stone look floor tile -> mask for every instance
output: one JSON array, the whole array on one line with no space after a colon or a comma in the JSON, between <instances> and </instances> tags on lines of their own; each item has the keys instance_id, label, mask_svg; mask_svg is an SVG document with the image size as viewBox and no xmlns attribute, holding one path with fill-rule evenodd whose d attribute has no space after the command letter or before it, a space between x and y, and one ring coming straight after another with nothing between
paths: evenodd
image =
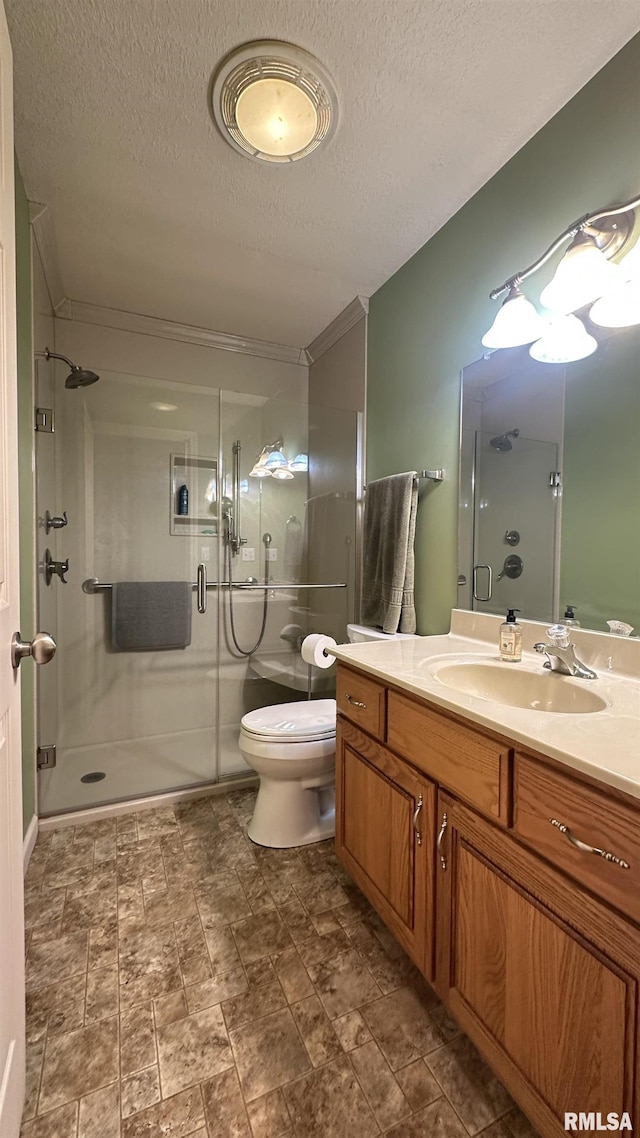
<instances>
[{"instance_id":1,"label":"stone look floor tile","mask_svg":"<svg viewBox=\"0 0 640 1138\"><path fill-rule=\"evenodd\" d=\"M314 993L314 989L309 976L295 948L291 948L273 957L273 963L276 975L283 989L288 1002L292 1004Z\"/></svg>"},{"instance_id":2,"label":"stone look floor tile","mask_svg":"<svg viewBox=\"0 0 640 1138\"><path fill-rule=\"evenodd\" d=\"M370 1138L378 1132L376 1122L347 1057L343 1056L284 1087L283 1092L286 1104L291 1117L296 1138L327 1138L328 1134L335 1138Z\"/></svg>"},{"instance_id":3,"label":"stone look floor tile","mask_svg":"<svg viewBox=\"0 0 640 1138\"><path fill-rule=\"evenodd\" d=\"M281 986L276 980L228 1000L221 1005L228 1031L261 1018L285 1007L287 1002Z\"/></svg>"},{"instance_id":4,"label":"stone look floor tile","mask_svg":"<svg viewBox=\"0 0 640 1138\"><path fill-rule=\"evenodd\" d=\"M120 1138L120 1091L118 1082L113 1084L84 1097L80 1100L78 1138Z\"/></svg>"},{"instance_id":5,"label":"stone look floor tile","mask_svg":"<svg viewBox=\"0 0 640 1138\"><path fill-rule=\"evenodd\" d=\"M256 795L254 788L42 834L38 838L25 879L27 1002L27 1093L21 1138L372 1138L382 1131L393 1138L521 1138L537 1135L338 861L333 841L289 851L253 846L245 833Z\"/></svg>"},{"instance_id":6,"label":"stone look floor tile","mask_svg":"<svg viewBox=\"0 0 640 1138\"><path fill-rule=\"evenodd\" d=\"M232 927L239 953L243 963L249 963L282 951L292 945L292 938L278 912L267 912L233 924Z\"/></svg>"},{"instance_id":7,"label":"stone look floor tile","mask_svg":"<svg viewBox=\"0 0 640 1138\"><path fill-rule=\"evenodd\" d=\"M350 1053L350 1059L361 1087L378 1122L383 1130L388 1128L410 1114L412 1109L375 1042L371 1041Z\"/></svg>"},{"instance_id":8,"label":"stone look floor tile","mask_svg":"<svg viewBox=\"0 0 640 1138\"><path fill-rule=\"evenodd\" d=\"M342 953L320 964L311 966L308 970L311 979L331 1020L373 1001L380 995L380 991L367 968L355 950Z\"/></svg>"},{"instance_id":9,"label":"stone look floor tile","mask_svg":"<svg viewBox=\"0 0 640 1138\"><path fill-rule=\"evenodd\" d=\"M441 1097L443 1093L442 1089L427 1066L425 1060L420 1059L395 1072L396 1079L413 1110L417 1110Z\"/></svg>"},{"instance_id":10,"label":"stone look floor tile","mask_svg":"<svg viewBox=\"0 0 640 1138\"><path fill-rule=\"evenodd\" d=\"M124 1120L122 1124L122 1138L186 1138L191 1136L196 1129L204 1126L205 1121L201 1089L196 1086L145 1109Z\"/></svg>"},{"instance_id":11,"label":"stone look floor tile","mask_svg":"<svg viewBox=\"0 0 640 1138\"><path fill-rule=\"evenodd\" d=\"M467 1132L449 1102L443 1097L415 1114L386 1133L386 1138L447 1138L467 1138Z\"/></svg>"},{"instance_id":12,"label":"stone look floor tile","mask_svg":"<svg viewBox=\"0 0 640 1138\"><path fill-rule=\"evenodd\" d=\"M276 1090L249 1104L247 1108L251 1130L252 1138L280 1138L291 1133L291 1120L281 1090Z\"/></svg>"},{"instance_id":13,"label":"stone look floor tile","mask_svg":"<svg viewBox=\"0 0 640 1138\"><path fill-rule=\"evenodd\" d=\"M149 1003L135 1007L120 1016L120 1046L121 1076L124 1077L152 1065L157 1062L155 1029L152 1005Z\"/></svg>"},{"instance_id":14,"label":"stone look floor tile","mask_svg":"<svg viewBox=\"0 0 640 1138\"><path fill-rule=\"evenodd\" d=\"M19 1138L77 1138L78 1103L74 1102L53 1111L45 1116L35 1120L23 1122Z\"/></svg>"},{"instance_id":15,"label":"stone look floor tile","mask_svg":"<svg viewBox=\"0 0 640 1138\"><path fill-rule=\"evenodd\" d=\"M248 1103L289 1082L308 1070L311 1065L290 1011L285 1009L229 1033L244 1097Z\"/></svg>"},{"instance_id":16,"label":"stone look floor tile","mask_svg":"<svg viewBox=\"0 0 640 1138\"><path fill-rule=\"evenodd\" d=\"M426 1057L427 1063L471 1135L477 1134L512 1108L514 1103L506 1090L484 1062L467 1036L460 1036Z\"/></svg>"},{"instance_id":17,"label":"stone look floor tile","mask_svg":"<svg viewBox=\"0 0 640 1138\"><path fill-rule=\"evenodd\" d=\"M210 1138L251 1138L248 1117L236 1070L231 1068L204 1084L202 1088L205 1114Z\"/></svg>"},{"instance_id":18,"label":"stone look floor tile","mask_svg":"<svg viewBox=\"0 0 640 1138\"><path fill-rule=\"evenodd\" d=\"M161 1098L158 1067L154 1065L136 1073L123 1080L121 1086L122 1103L121 1110L124 1119L160 1101Z\"/></svg>"},{"instance_id":19,"label":"stone look floor tile","mask_svg":"<svg viewBox=\"0 0 640 1138\"><path fill-rule=\"evenodd\" d=\"M233 1066L233 1058L221 1008L217 1005L160 1028L157 1033L157 1039L161 1084L163 1098L167 1098L192 1085L208 1079Z\"/></svg>"},{"instance_id":20,"label":"stone look floor tile","mask_svg":"<svg viewBox=\"0 0 640 1138\"><path fill-rule=\"evenodd\" d=\"M432 1022L427 1012L414 992L404 987L363 1008L363 1016L392 1070L396 1070L434 1050L442 1044L442 1038Z\"/></svg>"},{"instance_id":21,"label":"stone look floor tile","mask_svg":"<svg viewBox=\"0 0 640 1138\"><path fill-rule=\"evenodd\" d=\"M333 1021L333 1026L345 1052L349 1052L369 1041L372 1037L370 1032L362 1017L361 1012L353 1011L339 1017Z\"/></svg>"},{"instance_id":22,"label":"stone look floor tile","mask_svg":"<svg viewBox=\"0 0 640 1138\"><path fill-rule=\"evenodd\" d=\"M314 994L291 1006L291 1011L314 1068L320 1066L342 1054L342 1048L331 1023L318 997Z\"/></svg>"},{"instance_id":23,"label":"stone look floor tile","mask_svg":"<svg viewBox=\"0 0 640 1138\"><path fill-rule=\"evenodd\" d=\"M112 1018L54 1038L47 1041L39 1100L39 1114L46 1112L109 1084L118 1078L118 1018Z\"/></svg>"}]
</instances>

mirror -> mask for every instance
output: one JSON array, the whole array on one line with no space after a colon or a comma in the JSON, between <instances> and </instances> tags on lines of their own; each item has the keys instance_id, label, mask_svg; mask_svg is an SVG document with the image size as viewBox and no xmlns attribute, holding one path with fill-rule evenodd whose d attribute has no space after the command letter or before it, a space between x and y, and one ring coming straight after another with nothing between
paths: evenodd
<instances>
[{"instance_id":1,"label":"mirror","mask_svg":"<svg viewBox=\"0 0 640 1138\"><path fill-rule=\"evenodd\" d=\"M530 358L527 347L492 352L462 370L462 392L458 553L458 607L504 615L509 607L520 609L522 618L556 621L573 605L580 626L607 632L610 619L633 627L635 637L640 631L640 326L616 330L596 329L599 346L589 358L564 365L540 364Z\"/></svg>"}]
</instances>

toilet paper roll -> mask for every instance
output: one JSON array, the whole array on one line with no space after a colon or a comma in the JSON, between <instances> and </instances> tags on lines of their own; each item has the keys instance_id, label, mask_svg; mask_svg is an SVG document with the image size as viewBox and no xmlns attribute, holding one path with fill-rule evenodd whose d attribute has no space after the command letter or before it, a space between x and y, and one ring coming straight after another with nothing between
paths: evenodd
<instances>
[{"instance_id":1,"label":"toilet paper roll","mask_svg":"<svg viewBox=\"0 0 640 1138\"><path fill-rule=\"evenodd\" d=\"M303 640L301 648L301 655L303 660L307 663L320 668L326 669L332 666L335 661L334 657L326 653L326 648L336 648L336 642L332 637L321 634L310 634Z\"/></svg>"}]
</instances>

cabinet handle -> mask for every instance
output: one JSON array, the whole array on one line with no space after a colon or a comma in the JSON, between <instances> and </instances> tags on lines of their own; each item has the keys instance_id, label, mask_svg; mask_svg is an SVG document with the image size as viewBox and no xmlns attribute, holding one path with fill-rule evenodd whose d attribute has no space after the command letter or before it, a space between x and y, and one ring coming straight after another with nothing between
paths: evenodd
<instances>
[{"instance_id":1,"label":"cabinet handle","mask_svg":"<svg viewBox=\"0 0 640 1138\"><path fill-rule=\"evenodd\" d=\"M422 845L422 835L417 826L418 819L423 806L423 795L419 794L415 811L413 817L413 826L418 847Z\"/></svg>"},{"instance_id":2,"label":"cabinet handle","mask_svg":"<svg viewBox=\"0 0 640 1138\"><path fill-rule=\"evenodd\" d=\"M442 852L442 844L448 824L448 816L446 812L443 812L441 823L436 845L439 856L440 863L442 871L446 871L447 867L446 858Z\"/></svg>"},{"instance_id":3,"label":"cabinet handle","mask_svg":"<svg viewBox=\"0 0 640 1138\"><path fill-rule=\"evenodd\" d=\"M629 863L610 852L592 846L583 842L574 836L566 825L554 818L549 819L550 824L558 829L562 834L566 836L573 846L583 852L597 855L607 861L617 865L621 868L626 869L630 868Z\"/></svg>"},{"instance_id":4,"label":"cabinet handle","mask_svg":"<svg viewBox=\"0 0 640 1138\"><path fill-rule=\"evenodd\" d=\"M349 694L346 694L345 699L346 697L347 702L354 706L363 709L367 709L367 704L356 699Z\"/></svg>"}]
</instances>

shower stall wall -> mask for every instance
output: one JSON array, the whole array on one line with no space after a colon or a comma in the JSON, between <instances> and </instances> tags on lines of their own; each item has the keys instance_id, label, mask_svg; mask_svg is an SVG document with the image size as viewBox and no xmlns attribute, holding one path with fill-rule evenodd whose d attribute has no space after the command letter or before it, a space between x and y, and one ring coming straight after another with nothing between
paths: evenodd
<instances>
[{"instance_id":1,"label":"shower stall wall","mask_svg":"<svg viewBox=\"0 0 640 1138\"><path fill-rule=\"evenodd\" d=\"M332 533L317 530L331 525L331 518L309 513L309 475L302 469L283 479L253 477L250 473L266 442L281 438L287 460L310 452L307 404L98 369L101 381L73 392L64 388L64 365L38 360L38 403L55 410L55 433L37 433L39 599L41 623L56 635L59 649L54 663L40 674L38 739L45 762L55 744L55 764L39 772L39 813L46 815L209 784L249 772L236 746L240 719L248 709L306 697L307 674L299 659L299 638L330 623L344 638L345 595L354 596L355 568L351 562L349 589L323 590L322 608L316 609L310 592L295 587L309 580L307 550L332 543ZM200 614L193 589L191 643L184 649L118 652L113 646L111 589L100 587L122 581L196 581L199 564L206 568L209 583L206 612ZM291 587L268 590L265 629L260 645L251 654L261 629L265 590L232 590L235 642L230 630L229 574L238 585L250 578ZM345 411L342 435L353 442L353 454L342 459L351 472L350 514L355 534L356 415ZM229 556L227 533L229 506L237 492L240 509L235 521L243 541L236 556ZM46 559L70 564L63 580L55 573L46 584ZM239 440L239 479L233 484L234 444ZM68 523L47 529L46 513ZM325 695L325 672L315 688Z\"/></svg>"}]
</instances>

